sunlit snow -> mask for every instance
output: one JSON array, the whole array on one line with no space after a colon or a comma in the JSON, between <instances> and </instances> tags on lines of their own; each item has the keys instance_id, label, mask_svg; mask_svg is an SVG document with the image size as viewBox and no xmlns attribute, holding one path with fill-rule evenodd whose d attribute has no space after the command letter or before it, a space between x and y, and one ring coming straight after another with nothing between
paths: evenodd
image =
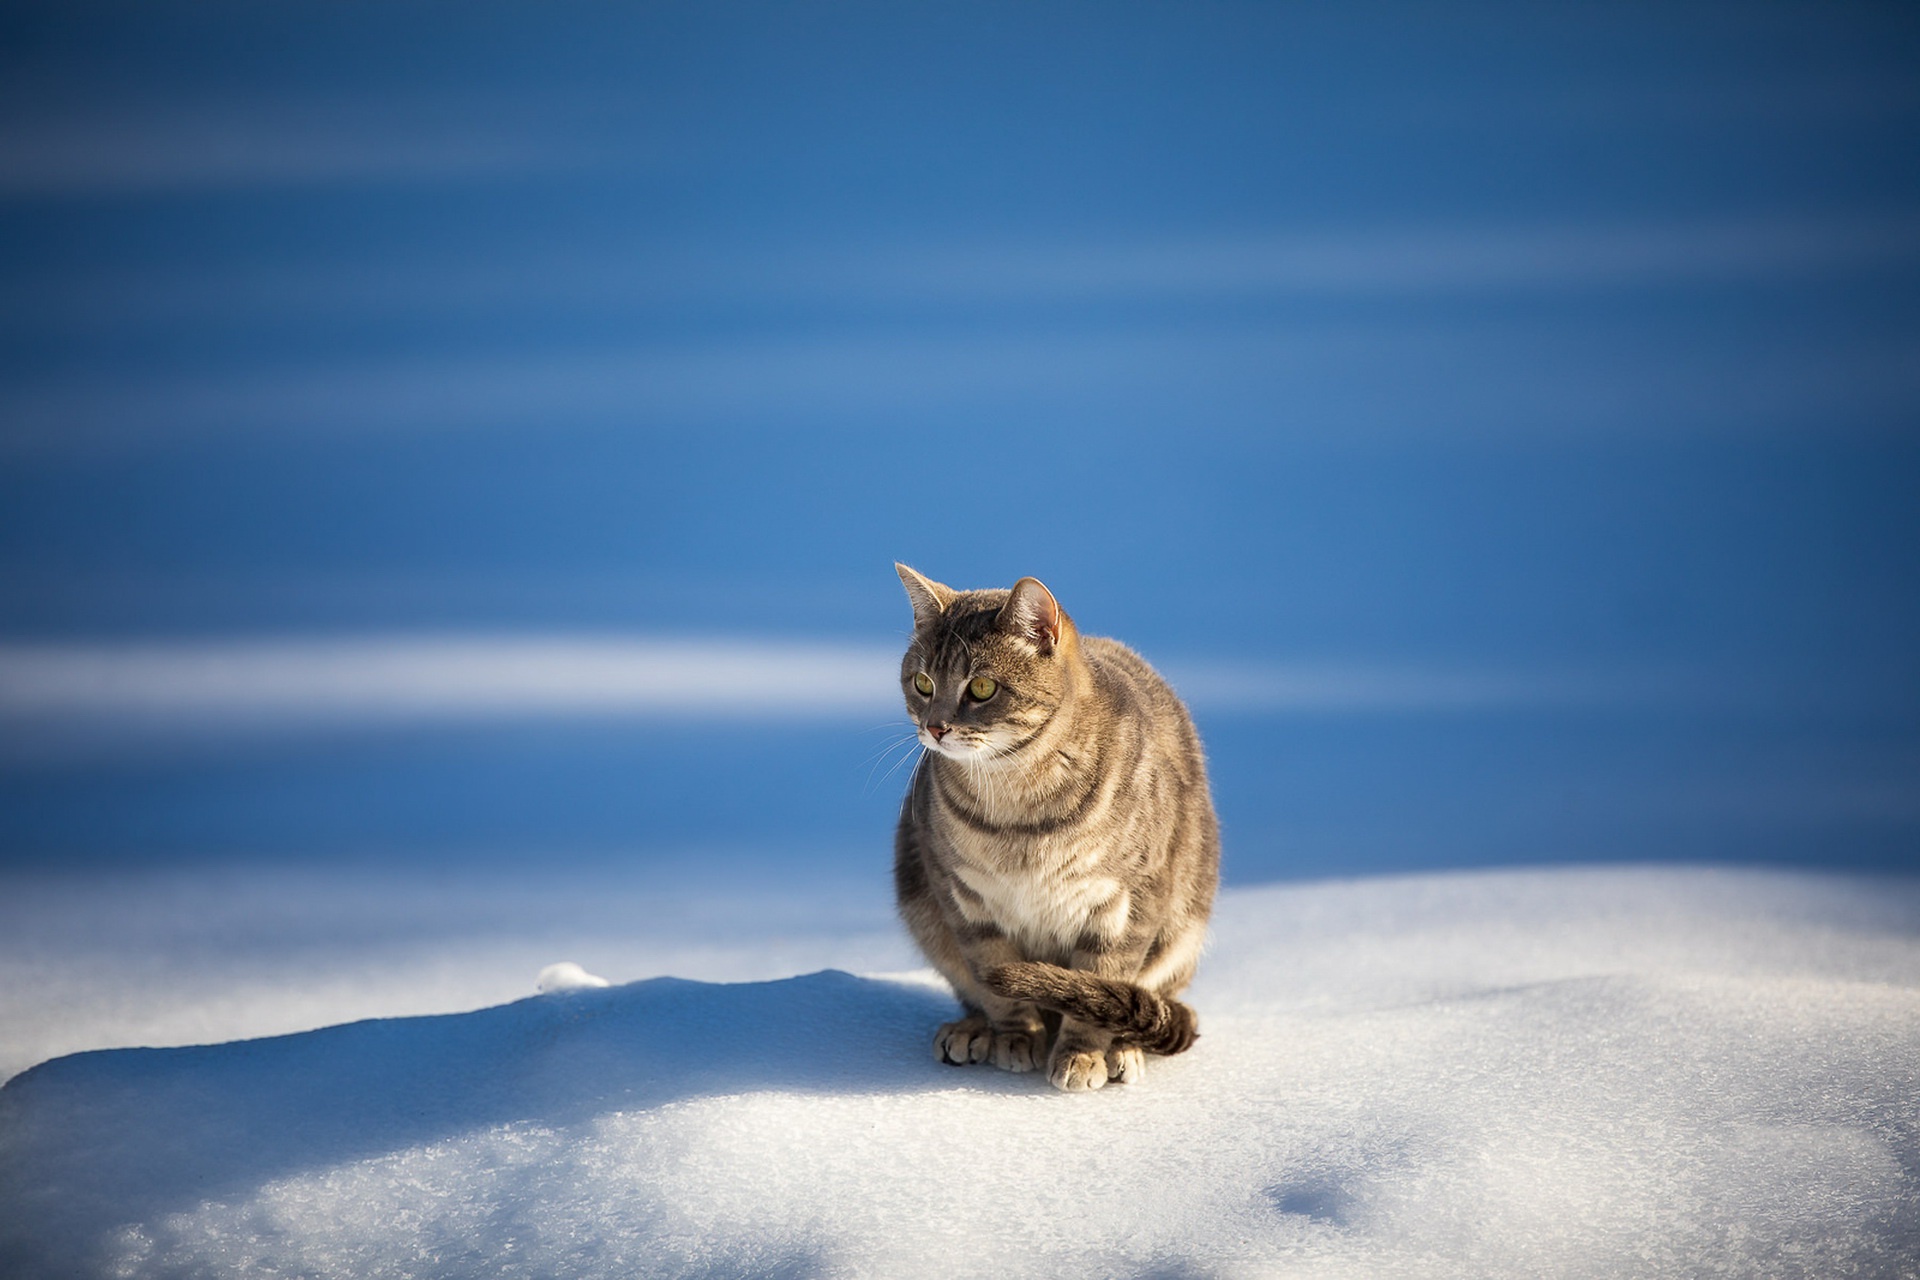
<instances>
[{"instance_id":1,"label":"sunlit snow","mask_svg":"<svg viewBox=\"0 0 1920 1280\"><path fill-rule=\"evenodd\" d=\"M174 873L112 890L54 879L28 885L5 905L9 1067L84 1045L228 1039L207 1047L86 1052L26 1070L0 1091L0 1262L8 1274L429 1276L922 1275L1911 1275L1920 1263L1920 887L1910 880L1631 867L1490 873L1236 889L1225 894L1195 999L1205 1034L1190 1055L1153 1062L1149 1082L1069 1098L1032 1077L936 1065L927 1044L950 999L912 960L875 885L668 886L486 875L443 885L369 873Z\"/></svg>"}]
</instances>

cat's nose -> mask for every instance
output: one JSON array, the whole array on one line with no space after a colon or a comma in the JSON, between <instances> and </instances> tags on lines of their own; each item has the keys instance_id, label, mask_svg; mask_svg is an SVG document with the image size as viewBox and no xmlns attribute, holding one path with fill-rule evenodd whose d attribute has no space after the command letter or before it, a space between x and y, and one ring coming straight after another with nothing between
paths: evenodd
<instances>
[{"instance_id":1,"label":"cat's nose","mask_svg":"<svg viewBox=\"0 0 1920 1280\"><path fill-rule=\"evenodd\" d=\"M941 740L949 730L950 726L938 723L929 723L924 726L927 732L937 741Z\"/></svg>"}]
</instances>

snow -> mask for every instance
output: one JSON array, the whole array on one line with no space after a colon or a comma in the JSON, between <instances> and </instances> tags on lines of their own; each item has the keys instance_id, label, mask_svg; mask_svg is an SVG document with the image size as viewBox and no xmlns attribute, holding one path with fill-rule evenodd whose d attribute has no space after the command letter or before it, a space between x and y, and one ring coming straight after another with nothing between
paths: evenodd
<instances>
[{"instance_id":1,"label":"snow","mask_svg":"<svg viewBox=\"0 0 1920 1280\"><path fill-rule=\"evenodd\" d=\"M1204 1037L1189 1055L1151 1062L1148 1082L1070 1098L1029 1077L935 1064L929 1037L953 1006L889 921L882 877L816 883L796 868L672 884L616 875L235 869L17 881L0 909L7 1070L90 1045L225 1043L85 1052L28 1069L0 1089L0 1270L10 1275L633 1276L819 1275L1502 1276L1510 1275L1920 1275L1920 884L1911 879L1665 867L1486 872L1229 889L1194 993ZM555 954L624 981L514 998Z\"/></svg>"}]
</instances>

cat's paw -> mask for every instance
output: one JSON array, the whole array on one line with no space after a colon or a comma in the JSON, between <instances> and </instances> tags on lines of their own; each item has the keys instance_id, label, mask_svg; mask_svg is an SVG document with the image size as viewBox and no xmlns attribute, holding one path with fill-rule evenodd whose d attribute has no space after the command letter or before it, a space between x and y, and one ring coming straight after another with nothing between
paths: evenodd
<instances>
[{"instance_id":1,"label":"cat's paw","mask_svg":"<svg viewBox=\"0 0 1920 1280\"><path fill-rule=\"evenodd\" d=\"M934 1038L933 1049L936 1060L951 1065L967 1065L987 1061L993 1049L994 1035L988 1020L982 1016L974 1015L941 1025Z\"/></svg>"},{"instance_id":2,"label":"cat's paw","mask_svg":"<svg viewBox=\"0 0 1920 1280\"><path fill-rule=\"evenodd\" d=\"M1079 1050L1053 1053L1048 1065L1048 1079L1054 1087L1066 1092L1079 1092L1096 1090L1105 1086L1109 1078L1107 1055L1101 1051Z\"/></svg>"},{"instance_id":3,"label":"cat's paw","mask_svg":"<svg viewBox=\"0 0 1920 1280\"><path fill-rule=\"evenodd\" d=\"M1044 1030L994 1029L990 1060L996 1067L1018 1073L1033 1071L1041 1063L1044 1049Z\"/></svg>"},{"instance_id":4,"label":"cat's paw","mask_svg":"<svg viewBox=\"0 0 1920 1280\"><path fill-rule=\"evenodd\" d=\"M1045 1041L1045 1028L1035 1027L994 1028L984 1017L971 1016L942 1025L934 1039L934 1055L937 1061L953 1065L967 1065L988 1062L1001 1069L1018 1073L1035 1070L1042 1063Z\"/></svg>"},{"instance_id":5,"label":"cat's paw","mask_svg":"<svg viewBox=\"0 0 1920 1280\"><path fill-rule=\"evenodd\" d=\"M1136 1046L1121 1047L1117 1046L1109 1049L1106 1055L1106 1067L1109 1081L1118 1083L1139 1084L1145 1081L1144 1052Z\"/></svg>"}]
</instances>

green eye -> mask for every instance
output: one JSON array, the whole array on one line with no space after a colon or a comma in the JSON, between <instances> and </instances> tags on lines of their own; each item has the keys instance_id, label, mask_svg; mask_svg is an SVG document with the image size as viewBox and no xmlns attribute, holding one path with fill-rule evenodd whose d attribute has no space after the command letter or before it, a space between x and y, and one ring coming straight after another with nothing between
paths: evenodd
<instances>
[{"instance_id":1,"label":"green eye","mask_svg":"<svg viewBox=\"0 0 1920 1280\"><path fill-rule=\"evenodd\" d=\"M970 695L974 700L983 702L991 698L998 689L997 682L989 678L983 677L977 677L970 682L968 689Z\"/></svg>"},{"instance_id":2,"label":"green eye","mask_svg":"<svg viewBox=\"0 0 1920 1280\"><path fill-rule=\"evenodd\" d=\"M934 690L934 681L924 672L919 672L913 678L913 683L916 690L923 696L931 696Z\"/></svg>"}]
</instances>

